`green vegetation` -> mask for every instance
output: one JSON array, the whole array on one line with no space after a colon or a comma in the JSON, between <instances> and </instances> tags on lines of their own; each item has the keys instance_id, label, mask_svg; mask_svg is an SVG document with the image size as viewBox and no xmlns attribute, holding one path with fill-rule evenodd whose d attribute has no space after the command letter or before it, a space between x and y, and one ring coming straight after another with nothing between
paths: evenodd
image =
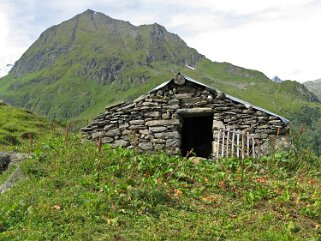
<instances>
[{"instance_id":1,"label":"green vegetation","mask_svg":"<svg viewBox=\"0 0 321 241\"><path fill-rule=\"evenodd\" d=\"M300 144L301 148L311 148L317 155L321 156L321 135L320 137L321 129L321 112L320 108L316 107L303 106L295 113L291 116L292 122L291 126L292 128L292 132L296 135L301 135L302 142Z\"/></svg>"},{"instance_id":2,"label":"green vegetation","mask_svg":"<svg viewBox=\"0 0 321 241\"><path fill-rule=\"evenodd\" d=\"M321 79L317 79L319 80L312 81L308 81L303 84L307 87L307 89L313 93L320 99L321 99Z\"/></svg>"},{"instance_id":3,"label":"green vegetation","mask_svg":"<svg viewBox=\"0 0 321 241\"><path fill-rule=\"evenodd\" d=\"M4 183L9 177L17 168L17 166L15 165L11 165L5 172L1 173L0 174L0 185Z\"/></svg>"},{"instance_id":4,"label":"green vegetation","mask_svg":"<svg viewBox=\"0 0 321 241\"><path fill-rule=\"evenodd\" d=\"M321 160L305 150L294 149L290 151L277 153L259 160L246 159L244 167L237 159L223 159L217 162L209 161L194 162L190 159L162 154L140 154L128 149L110 149L107 144L99 151L95 143L81 142L77 136L70 135L63 137L55 137L36 145L33 154L33 158L25 161L22 167L27 178L20 182L10 191L0 196L0 240L193 240L320 240L321 234Z\"/></svg>"},{"instance_id":5,"label":"green vegetation","mask_svg":"<svg viewBox=\"0 0 321 241\"><path fill-rule=\"evenodd\" d=\"M30 139L30 137L33 139L37 139L47 134L50 130L50 125L47 119L38 116L27 110L22 109L10 106L2 103L0 106L0 146L15 146L20 144Z\"/></svg>"}]
</instances>

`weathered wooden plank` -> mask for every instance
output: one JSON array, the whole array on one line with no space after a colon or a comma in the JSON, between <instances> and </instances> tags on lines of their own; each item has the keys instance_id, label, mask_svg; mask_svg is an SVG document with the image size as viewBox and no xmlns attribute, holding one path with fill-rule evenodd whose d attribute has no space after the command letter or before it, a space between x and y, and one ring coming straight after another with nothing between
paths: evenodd
<instances>
[{"instance_id":1,"label":"weathered wooden plank","mask_svg":"<svg viewBox=\"0 0 321 241\"><path fill-rule=\"evenodd\" d=\"M219 154L220 140L220 134L221 130L219 129L217 133L217 141L216 156L217 160L219 158Z\"/></svg>"},{"instance_id":2,"label":"weathered wooden plank","mask_svg":"<svg viewBox=\"0 0 321 241\"><path fill-rule=\"evenodd\" d=\"M232 132L232 141L231 154L232 158L235 154L234 154L235 140L235 132Z\"/></svg>"},{"instance_id":3,"label":"weathered wooden plank","mask_svg":"<svg viewBox=\"0 0 321 241\"><path fill-rule=\"evenodd\" d=\"M255 140L253 135L251 136L252 142L252 157L255 158L256 157L255 154Z\"/></svg>"},{"instance_id":4,"label":"weathered wooden plank","mask_svg":"<svg viewBox=\"0 0 321 241\"><path fill-rule=\"evenodd\" d=\"M224 157L225 143L225 130L223 130L222 141L222 148L221 152L222 150L221 154L222 156L220 157Z\"/></svg>"},{"instance_id":5,"label":"weathered wooden plank","mask_svg":"<svg viewBox=\"0 0 321 241\"><path fill-rule=\"evenodd\" d=\"M241 157L240 156L240 134L239 133L235 134L237 135L237 158Z\"/></svg>"},{"instance_id":6,"label":"weathered wooden plank","mask_svg":"<svg viewBox=\"0 0 321 241\"><path fill-rule=\"evenodd\" d=\"M229 144L230 140L229 142L230 134L230 133L231 132L227 131L227 139L226 143L227 141L226 146L226 157L229 157Z\"/></svg>"},{"instance_id":7,"label":"weathered wooden plank","mask_svg":"<svg viewBox=\"0 0 321 241\"><path fill-rule=\"evenodd\" d=\"M249 132L247 132L246 137L247 140L246 145L246 150L247 148L246 152L246 156L249 157L250 142L250 139Z\"/></svg>"},{"instance_id":8,"label":"weathered wooden plank","mask_svg":"<svg viewBox=\"0 0 321 241\"><path fill-rule=\"evenodd\" d=\"M244 141L245 143L244 133L242 133L241 138L242 143L241 146L241 150L242 160L244 159L245 149L244 151L245 146L244 143L245 145Z\"/></svg>"}]
</instances>

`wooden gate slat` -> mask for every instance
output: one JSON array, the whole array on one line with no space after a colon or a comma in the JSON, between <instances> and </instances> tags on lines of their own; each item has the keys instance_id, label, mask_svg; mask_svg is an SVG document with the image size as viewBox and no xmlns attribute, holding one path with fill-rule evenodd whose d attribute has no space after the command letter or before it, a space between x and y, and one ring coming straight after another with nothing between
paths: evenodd
<instances>
[{"instance_id":1,"label":"wooden gate slat","mask_svg":"<svg viewBox=\"0 0 321 241\"><path fill-rule=\"evenodd\" d=\"M222 150L221 155L222 159L224 157L224 153L225 147L224 149L225 139L225 130L223 130L222 141Z\"/></svg>"},{"instance_id":2,"label":"wooden gate slat","mask_svg":"<svg viewBox=\"0 0 321 241\"><path fill-rule=\"evenodd\" d=\"M217 160L219 158L219 154L220 140L220 134L221 130L219 128L217 135L217 141L216 156Z\"/></svg>"},{"instance_id":3,"label":"wooden gate slat","mask_svg":"<svg viewBox=\"0 0 321 241\"><path fill-rule=\"evenodd\" d=\"M229 139L230 133L231 132L227 131L227 139L226 143L227 141L226 146L226 156L228 159L229 155Z\"/></svg>"},{"instance_id":4,"label":"wooden gate slat","mask_svg":"<svg viewBox=\"0 0 321 241\"><path fill-rule=\"evenodd\" d=\"M235 154L234 153L235 137L235 132L233 132L232 135L232 143L231 152L232 158Z\"/></svg>"}]
</instances>

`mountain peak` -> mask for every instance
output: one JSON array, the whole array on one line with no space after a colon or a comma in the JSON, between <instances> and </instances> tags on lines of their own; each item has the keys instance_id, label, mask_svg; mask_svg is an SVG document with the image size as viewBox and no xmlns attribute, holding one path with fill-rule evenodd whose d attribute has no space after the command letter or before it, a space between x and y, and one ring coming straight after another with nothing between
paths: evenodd
<instances>
[{"instance_id":1,"label":"mountain peak","mask_svg":"<svg viewBox=\"0 0 321 241\"><path fill-rule=\"evenodd\" d=\"M276 76L271 79L273 82L280 83L284 81L277 76Z\"/></svg>"},{"instance_id":2,"label":"mountain peak","mask_svg":"<svg viewBox=\"0 0 321 241\"><path fill-rule=\"evenodd\" d=\"M165 27L157 23L137 27L126 21L114 19L104 14L90 9L88 9L82 13L77 15L70 19L52 27L43 32L38 39L21 58L12 69L11 74L15 76L21 76L25 74L41 70L45 68L50 68L61 61L66 61L67 55L69 63L79 63L82 69L77 72L78 77L88 78L104 84L113 82L116 78L116 73L124 71L125 66L130 66L134 64L145 64L149 65L153 62L158 61L164 61L174 64L195 66L198 61L205 58L194 49L190 48L178 35L168 32ZM123 59L118 64L114 59Z\"/></svg>"},{"instance_id":3,"label":"mountain peak","mask_svg":"<svg viewBox=\"0 0 321 241\"><path fill-rule=\"evenodd\" d=\"M94 14L97 12L91 9L88 9L82 13L81 12L81 16L83 14Z\"/></svg>"}]
</instances>

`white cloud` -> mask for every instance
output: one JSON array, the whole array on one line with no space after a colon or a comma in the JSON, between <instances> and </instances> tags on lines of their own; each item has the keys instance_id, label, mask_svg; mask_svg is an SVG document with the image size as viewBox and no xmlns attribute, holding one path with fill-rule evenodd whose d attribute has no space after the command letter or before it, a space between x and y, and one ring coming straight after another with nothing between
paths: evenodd
<instances>
[{"instance_id":1,"label":"white cloud","mask_svg":"<svg viewBox=\"0 0 321 241\"><path fill-rule=\"evenodd\" d=\"M302 7L308 5L314 1L312 0L268 0L270 1L262 0L241 0L243 1L235 0L226 0L222 1L216 0L200 0L194 1L196 0L176 0L175 2L178 4L182 4L192 6L196 9L202 8L211 11L217 11L230 12L234 14L244 15L262 12L268 9L279 9L290 8L298 6Z\"/></svg>"},{"instance_id":2,"label":"white cloud","mask_svg":"<svg viewBox=\"0 0 321 241\"><path fill-rule=\"evenodd\" d=\"M2 67L9 63L14 63L20 56L25 50L27 46L26 41L27 34L24 32L24 28L18 29L12 29L11 19L9 14L12 10L11 6L3 3L0 3L0 24L1 28L0 33L0 67Z\"/></svg>"},{"instance_id":3,"label":"white cloud","mask_svg":"<svg viewBox=\"0 0 321 241\"><path fill-rule=\"evenodd\" d=\"M318 26L321 21L321 17L319 14L319 8L307 5L308 1L304 2L306 4L294 6L284 9L280 8L271 12L267 11L253 17L257 21L245 21L244 24L237 27L225 28L219 28L198 33L193 36L187 36L186 41L208 57L213 60L230 62L244 67L261 70L271 77L278 74L281 78L288 79L293 79L301 81L316 79L321 77L321 71L319 67L319 59L321 55L321 49L319 44L321 40L321 36L318 30Z\"/></svg>"},{"instance_id":4,"label":"white cloud","mask_svg":"<svg viewBox=\"0 0 321 241\"><path fill-rule=\"evenodd\" d=\"M9 35L9 26L7 17L5 13L5 7L1 5L0 6L0 24L1 28L0 33L0 54L1 52L0 59L0 67L3 67L8 59L7 58L6 56L9 55L7 46L9 45L8 41Z\"/></svg>"}]
</instances>

